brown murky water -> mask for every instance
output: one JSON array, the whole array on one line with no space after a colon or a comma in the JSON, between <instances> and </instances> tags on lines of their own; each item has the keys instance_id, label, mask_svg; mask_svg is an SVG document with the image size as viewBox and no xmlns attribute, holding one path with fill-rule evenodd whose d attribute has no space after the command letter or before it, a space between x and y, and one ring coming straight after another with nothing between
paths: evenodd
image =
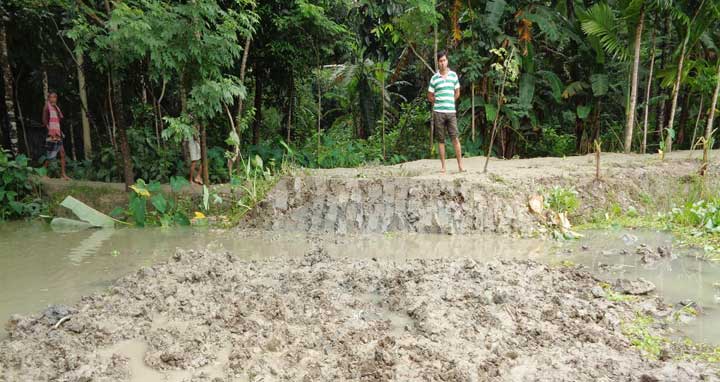
<instances>
[{"instance_id":1,"label":"brown murky water","mask_svg":"<svg viewBox=\"0 0 720 382\"><path fill-rule=\"evenodd\" d=\"M54 232L48 224L19 222L0 223L0 322L4 322L14 313L26 314L41 310L50 304L72 304L83 296L101 291L115 280L140 268L165 260L174 253L177 248L194 249L217 246L249 259L271 256L288 256L305 253L310 244L293 236L286 236L282 239L268 236L228 237L229 233L202 229L163 229L157 228L101 230L87 230L76 232ZM4 329L0 329L0 337L5 335Z\"/></svg>"},{"instance_id":2,"label":"brown murky water","mask_svg":"<svg viewBox=\"0 0 720 382\"><path fill-rule=\"evenodd\" d=\"M681 325L681 330L694 340L716 344L720 343L720 292L714 284L720 282L720 266L684 256L688 251L675 249L678 258L647 265L642 263L639 256L621 253L633 253L640 243L652 248L672 245L672 238L667 234L649 231L630 232L617 230L590 232L581 240L563 243L530 239L520 239L489 235L469 235L381 234L346 237L308 236L298 234L258 233L243 233L202 229L139 229L93 230L77 232L55 232L46 224L16 222L0 224L0 321L4 322L14 313L26 314L40 310L50 304L72 304L83 296L101 291L118 278L137 269L167 259L178 248L197 249L209 246L227 250L244 259L260 259L268 257L301 256L314 246L313 242L321 241L331 256L365 258L374 257L398 261L421 258L456 257L471 257L477 260L504 258L531 259L543 262L556 263L565 260L588 266L594 273L605 277L644 278L654 283L669 304L691 299L704 308L702 314L694 321ZM138 353L137 344L127 343L123 349L129 353ZM404 317L386 317L401 329Z\"/></svg>"},{"instance_id":3,"label":"brown murky water","mask_svg":"<svg viewBox=\"0 0 720 382\"><path fill-rule=\"evenodd\" d=\"M556 253L555 258L561 260L567 257L570 261L588 266L592 273L607 278L618 278L635 279L641 277L654 283L658 292L668 304L691 301L696 303L703 309L696 319L678 326L681 332L696 341L720 345L720 268L720 264L696 259L697 250L673 247L673 237L666 233L646 230L633 231L621 230L585 232L585 238L564 245L571 253ZM645 263L636 252L637 248L643 244L654 250L659 247L672 248L674 258L662 260L652 263Z\"/></svg>"}]
</instances>

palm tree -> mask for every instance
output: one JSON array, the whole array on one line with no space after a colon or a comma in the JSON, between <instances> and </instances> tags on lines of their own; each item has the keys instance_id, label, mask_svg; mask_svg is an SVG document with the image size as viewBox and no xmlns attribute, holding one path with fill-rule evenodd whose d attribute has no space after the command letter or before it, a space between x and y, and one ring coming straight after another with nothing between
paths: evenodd
<instances>
[{"instance_id":1,"label":"palm tree","mask_svg":"<svg viewBox=\"0 0 720 382\"><path fill-rule=\"evenodd\" d=\"M673 14L680 21L681 27L684 27L684 35L679 57L675 79L672 90L671 102L671 106L666 138L664 145L666 153L672 151L672 146L675 135L674 124L675 115L677 110L677 103L679 91L683 80L685 59L694 45L717 17L717 7L712 4L713 0L708 1L702 0L699 6L694 9L694 13L691 19L683 10L678 7L672 8Z\"/></svg>"},{"instance_id":2,"label":"palm tree","mask_svg":"<svg viewBox=\"0 0 720 382\"><path fill-rule=\"evenodd\" d=\"M648 11L663 11L668 9L671 3L667 0L628 0L618 3L620 18L627 23L628 31L634 26L635 31L632 45L633 49L633 57L630 82L630 94L626 106L626 120L623 143L624 151L627 153L631 151L637 104L639 81L639 70L641 58L642 32L643 32L645 16ZM624 43L625 39L621 38L619 27L620 21L615 12L608 3L599 3L594 5L583 15L582 28L587 35L598 38L605 51L621 61L627 61L629 57L629 47Z\"/></svg>"}]
</instances>

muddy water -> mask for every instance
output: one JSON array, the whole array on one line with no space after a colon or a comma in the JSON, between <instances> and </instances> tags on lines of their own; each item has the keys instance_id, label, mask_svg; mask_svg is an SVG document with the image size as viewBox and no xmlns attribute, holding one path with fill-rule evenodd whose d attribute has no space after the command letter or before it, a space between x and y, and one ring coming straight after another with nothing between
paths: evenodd
<instances>
[{"instance_id":1,"label":"muddy water","mask_svg":"<svg viewBox=\"0 0 720 382\"><path fill-rule=\"evenodd\" d=\"M575 242L568 243L553 256L557 262L565 259L588 266L592 273L607 279L623 278L632 279L640 277L655 283L658 293L664 297L665 301L671 304L694 302L698 304L702 310L697 318L678 326L681 332L696 341L715 344L720 344L720 271L720 264L694 259L698 252L689 249L673 247L672 237L664 233L644 230L640 231L610 230L585 232L585 238ZM673 258L647 263L636 253L640 245L644 245L653 251L659 247L672 248Z\"/></svg>"},{"instance_id":2,"label":"muddy water","mask_svg":"<svg viewBox=\"0 0 720 382\"><path fill-rule=\"evenodd\" d=\"M672 245L672 238L665 234L646 231L634 232L616 231L588 232L583 239L562 244L534 239L520 239L488 235L379 234L345 237L312 237L284 234L246 234L196 229L143 229L96 230L77 232L54 232L47 225L26 223L0 224L0 321L5 322L11 314L36 312L51 304L72 304L82 296L101 291L116 279L141 267L161 261L172 255L177 248L198 249L208 246L225 249L245 259L259 259L272 256L302 256L320 240L330 255L336 257L375 258L398 261L421 258L456 257L472 257L478 260L504 258L531 259L551 264L566 260L585 265L598 275L610 279L618 277L631 278L642 277L653 282L669 303L691 299L703 308L702 314L695 320L680 326L681 330L694 340L720 345L720 325L714 325L720 318L720 292L713 284L720 282L720 269L718 265L699 261L683 256L687 251L675 249L676 259L659 261L650 265L645 264L633 253L641 243L653 248ZM387 318L397 330L402 330L407 318L389 314ZM130 354L139 352L138 344L127 343L122 350Z\"/></svg>"},{"instance_id":3,"label":"muddy water","mask_svg":"<svg viewBox=\"0 0 720 382\"><path fill-rule=\"evenodd\" d=\"M138 229L88 230L77 232L55 232L47 224L37 223L12 222L0 224L0 323L0 338L5 337L4 323L13 313L27 314L41 310L50 304L72 304L84 296L103 290L115 280L140 268L164 260L173 254L177 248L196 249L212 246L222 247L244 258L257 258L259 254L285 256L303 252L310 245L291 236L281 240L261 236L228 239L228 233L197 229Z\"/></svg>"}]
</instances>

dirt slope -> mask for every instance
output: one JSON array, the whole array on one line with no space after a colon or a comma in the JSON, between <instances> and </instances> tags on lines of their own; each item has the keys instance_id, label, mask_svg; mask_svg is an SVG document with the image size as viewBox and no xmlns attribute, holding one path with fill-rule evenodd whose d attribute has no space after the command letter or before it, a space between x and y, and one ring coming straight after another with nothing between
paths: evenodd
<instances>
[{"instance_id":1,"label":"dirt slope","mask_svg":"<svg viewBox=\"0 0 720 382\"><path fill-rule=\"evenodd\" d=\"M245 222L259 228L294 231L337 233L356 233L398 231L457 234L479 232L514 233L531 236L541 228L536 218L528 209L528 198L534 194L542 194L556 186L575 188L579 193L581 208L577 216L585 216L615 203L624 208L632 206L641 212L649 208L669 208L670 198L683 192L690 186L692 177L699 169L701 152L672 152L663 162L657 155L604 154L602 158L601 181L595 180L595 159L593 155L577 157L510 160L491 160L488 174L482 173L483 157L465 158L467 173L457 173L454 162L450 162L449 174L440 174L438 160L424 160L392 166L307 171L282 179ZM707 180L717 185L717 158L713 160ZM710 158L716 158L720 152L715 150Z\"/></svg>"}]
</instances>

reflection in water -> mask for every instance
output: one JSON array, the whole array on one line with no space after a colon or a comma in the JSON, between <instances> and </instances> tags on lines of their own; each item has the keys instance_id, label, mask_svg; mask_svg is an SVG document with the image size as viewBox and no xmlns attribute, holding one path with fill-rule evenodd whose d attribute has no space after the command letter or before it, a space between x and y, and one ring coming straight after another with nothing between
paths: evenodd
<instances>
[{"instance_id":1,"label":"reflection in water","mask_svg":"<svg viewBox=\"0 0 720 382\"><path fill-rule=\"evenodd\" d=\"M88 237L80 241L79 245L71 249L68 258L75 264L81 263L85 257L98 253L104 242L111 238L116 231L115 229L94 229L87 232L93 232Z\"/></svg>"}]
</instances>

